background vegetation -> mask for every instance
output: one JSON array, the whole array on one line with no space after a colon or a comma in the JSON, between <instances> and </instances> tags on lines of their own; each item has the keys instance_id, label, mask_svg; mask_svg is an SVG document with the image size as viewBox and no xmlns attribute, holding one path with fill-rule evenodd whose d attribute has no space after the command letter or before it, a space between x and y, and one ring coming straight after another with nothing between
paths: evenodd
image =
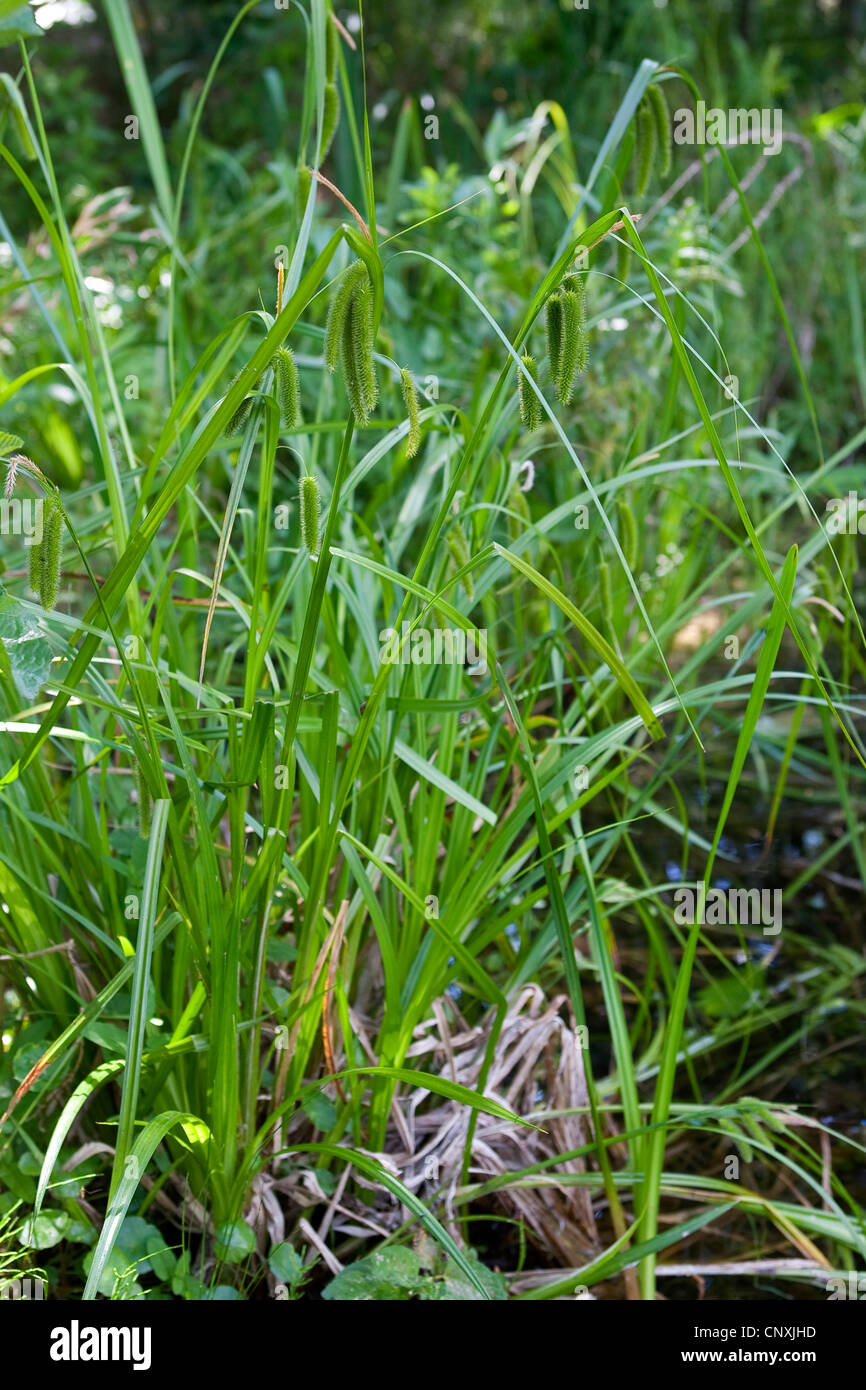
<instances>
[{"instance_id":1,"label":"background vegetation","mask_svg":"<svg viewBox=\"0 0 866 1390\"><path fill-rule=\"evenodd\" d=\"M862 488L866 376L862 292L866 182L863 13L855 4L741 0L698 14L691 4L440 3L427 15L397 0L360 14L324 3L173 6L164 0L110 0L66 7L1 5L0 442L9 499L55 501L59 550L34 569L21 527L4 525L0 611L0 1109L0 1285L38 1274L50 1299L822 1298L865 1254L862 1104L864 773L860 533L829 534L826 503ZM368 420L355 417L342 372L327 371L327 323L342 271L359 257L368 270L379 398ZM783 150L676 146L646 161L649 99L670 114L696 103L782 112ZM782 931L726 921L689 926L674 911L678 885L781 892ZM576 272L586 297L587 365L564 403L548 363L548 300ZM406 625L486 634L487 668L412 662L381 664L382 633ZM299 416L282 399L274 354L285 344L299 371ZM301 479L321 496L320 524L299 516Z\"/></svg>"}]
</instances>

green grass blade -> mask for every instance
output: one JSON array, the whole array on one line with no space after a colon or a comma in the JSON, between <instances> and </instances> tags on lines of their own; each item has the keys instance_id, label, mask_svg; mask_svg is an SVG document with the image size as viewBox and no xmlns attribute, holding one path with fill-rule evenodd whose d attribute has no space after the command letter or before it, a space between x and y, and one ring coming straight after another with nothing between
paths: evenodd
<instances>
[{"instance_id":1,"label":"green grass blade","mask_svg":"<svg viewBox=\"0 0 866 1390\"><path fill-rule=\"evenodd\" d=\"M786 624L786 614L792 598L797 565L797 547L792 545L784 565L748 703L746 708L708 861L703 878L704 884L683 954L666 1028L663 1053L657 1081L653 1109L653 1125L663 1126L668 1119L673 1091L678 1053L682 1043L683 1027L693 968L706 898L706 886L710 881L715 856L737 788L767 693ZM647 1140L646 1208L641 1227L642 1238L647 1241L654 1239L657 1232L660 1188L666 1141L666 1129L658 1128ZM654 1255L648 1255L641 1264L640 1279L644 1299L653 1299L655 1291Z\"/></svg>"}]
</instances>

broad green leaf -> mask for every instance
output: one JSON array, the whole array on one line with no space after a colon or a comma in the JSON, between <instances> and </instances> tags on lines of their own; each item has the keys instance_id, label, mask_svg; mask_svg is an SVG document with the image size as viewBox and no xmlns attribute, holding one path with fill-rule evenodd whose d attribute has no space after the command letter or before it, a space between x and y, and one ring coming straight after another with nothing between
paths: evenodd
<instances>
[{"instance_id":1,"label":"broad green leaf","mask_svg":"<svg viewBox=\"0 0 866 1390\"><path fill-rule=\"evenodd\" d=\"M5 47L18 41L40 36L43 32L36 22L33 9L29 5L11 4L6 0L0 7L0 47Z\"/></svg>"},{"instance_id":2,"label":"broad green leaf","mask_svg":"<svg viewBox=\"0 0 866 1390\"><path fill-rule=\"evenodd\" d=\"M315 1091L304 1097L302 1104L304 1111L317 1129L323 1132L329 1132L337 1121L337 1110L332 1101L320 1091Z\"/></svg>"},{"instance_id":3,"label":"broad green leaf","mask_svg":"<svg viewBox=\"0 0 866 1390\"><path fill-rule=\"evenodd\" d=\"M36 697L48 678L52 661L51 649L45 639L38 618L15 598L0 589L0 640L8 667L17 688L24 699L31 702Z\"/></svg>"},{"instance_id":4,"label":"broad green leaf","mask_svg":"<svg viewBox=\"0 0 866 1390\"><path fill-rule=\"evenodd\" d=\"M238 1263L249 1257L254 1252L256 1245L255 1234L250 1226L242 1219L221 1223L216 1229L215 1252L218 1258L228 1263Z\"/></svg>"},{"instance_id":5,"label":"broad green leaf","mask_svg":"<svg viewBox=\"0 0 866 1390\"><path fill-rule=\"evenodd\" d=\"M268 1263L271 1273L279 1280L289 1285L298 1282L303 1275L304 1269L302 1258L290 1243L282 1242L272 1248L268 1256Z\"/></svg>"},{"instance_id":6,"label":"broad green leaf","mask_svg":"<svg viewBox=\"0 0 866 1390\"><path fill-rule=\"evenodd\" d=\"M37 1216L28 1218L21 1232L21 1244L31 1248L41 1250L51 1248L64 1239L70 1216L64 1211L59 1212L44 1212Z\"/></svg>"}]
</instances>

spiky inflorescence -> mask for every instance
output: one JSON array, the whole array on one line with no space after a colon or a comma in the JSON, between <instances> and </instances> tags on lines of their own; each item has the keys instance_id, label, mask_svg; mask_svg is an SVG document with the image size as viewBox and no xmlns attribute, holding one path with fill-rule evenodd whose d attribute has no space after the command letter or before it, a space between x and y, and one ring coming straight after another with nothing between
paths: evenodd
<instances>
[{"instance_id":1,"label":"spiky inflorescence","mask_svg":"<svg viewBox=\"0 0 866 1390\"><path fill-rule=\"evenodd\" d=\"M320 163L324 161L330 149L338 125L340 113L340 102L337 86L333 81L325 84L322 135L320 158Z\"/></svg>"},{"instance_id":2,"label":"spiky inflorescence","mask_svg":"<svg viewBox=\"0 0 866 1390\"><path fill-rule=\"evenodd\" d=\"M40 591L40 582L42 559L42 551L44 542L45 530L46 506L43 501L43 526L42 537L38 542L34 542L29 548L29 584L32 591L38 595Z\"/></svg>"},{"instance_id":3,"label":"spiky inflorescence","mask_svg":"<svg viewBox=\"0 0 866 1390\"><path fill-rule=\"evenodd\" d=\"M57 497L50 495L45 500L43 508L43 531L41 541L30 549L30 585L38 594L43 607L48 611L54 608L60 576L61 548L63 517L61 506Z\"/></svg>"},{"instance_id":4,"label":"spiky inflorescence","mask_svg":"<svg viewBox=\"0 0 866 1390\"><path fill-rule=\"evenodd\" d=\"M414 457L420 447L421 435L419 412L419 405L416 387L411 372L406 368L402 368L400 375L402 395L408 418L409 426L406 445L406 454L408 459Z\"/></svg>"},{"instance_id":5,"label":"spiky inflorescence","mask_svg":"<svg viewBox=\"0 0 866 1390\"><path fill-rule=\"evenodd\" d=\"M541 423L541 404L535 392L523 372L518 370L518 390L520 415L523 425L530 431L537 429ZM521 358L522 365L533 382L537 382L537 367L534 359L529 353L525 353Z\"/></svg>"},{"instance_id":6,"label":"spiky inflorescence","mask_svg":"<svg viewBox=\"0 0 866 1390\"><path fill-rule=\"evenodd\" d=\"M528 524L530 520L530 510L525 496L516 478L511 486L507 500L507 506L509 513L507 520L509 539L512 543L521 535L524 528L520 522Z\"/></svg>"},{"instance_id":7,"label":"spiky inflorescence","mask_svg":"<svg viewBox=\"0 0 866 1390\"><path fill-rule=\"evenodd\" d=\"M457 521L452 525L447 535L447 543L453 560L457 568L461 569L471 561L470 547L461 523ZM462 578L463 587L470 601L474 600L474 587L471 572L467 572Z\"/></svg>"},{"instance_id":8,"label":"spiky inflorescence","mask_svg":"<svg viewBox=\"0 0 866 1390\"><path fill-rule=\"evenodd\" d=\"M546 303L546 327L548 360L552 377L555 383L558 378L562 344L563 328L563 310L561 293L557 290L548 299Z\"/></svg>"},{"instance_id":9,"label":"spiky inflorescence","mask_svg":"<svg viewBox=\"0 0 866 1390\"><path fill-rule=\"evenodd\" d=\"M666 100L660 87L652 83L647 89L646 93L654 120L656 141L660 154L659 173L664 178L670 172L672 152L672 140L668 108Z\"/></svg>"},{"instance_id":10,"label":"spiky inflorescence","mask_svg":"<svg viewBox=\"0 0 866 1390\"><path fill-rule=\"evenodd\" d=\"M577 311L577 349L575 363L575 368L578 373L582 372L586 369L588 358L588 338L586 324L586 297L585 280L581 275L574 273L569 273L562 279L560 291L575 295Z\"/></svg>"},{"instance_id":11,"label":"spiky inflorescence","mask_svg":"<svg viewBox=\"0 0 866 1390\"><path fill-rule=\"evenodd\" d=\"M304 545L311 555L317 553L318 545L320 510L320 495L317 480L312 476L304 476L301 480L299 497L300 507L300 521L301 537Z\"/></svg>"},{"instance_id":12,"label":"spiky inflorescence","mask_svg":"<svg viewBox=\"0 0 866 1390\"><path fill-rule=\"evenodd\" d=\"M340 357L346 389L352 411L359 424L366 425L377 400L378 385L374 357L373 290L366 267L361 263L363 274L357 281L347 309L340 347Z\"/></svg>"},{"instance_id":13,"label":"spiky inflorescence","mask_svg":"<svg viewBox=\"0 0 866 1390\"><path fill-rule=\"evenodd\" d=\"M581 297L571 289L563 289L557 292L559 337L554 363L551 359L551 368L560 401L567 405L571 398L573 378L577 370L581 354Z\"/></svg>"},{"instance_id":14,"label":"spiky inflorescence","mask_svg":"<svg viewBox=\"0 0 866 1390\"><path fill-rule=\"evenodd\" d=\"M619 542L629 568L634 569L637 563L639 546L637 523L634 512L629 502L623 497L619 497L617 504Z\"/></svg>"},{"instance_id":15,"label":"spiky inflorescence","mask_svg":"<svg viewBox=\"0 0 866 1390\"><path fill-rule=\"evenodd\" d=\"M296 175L296 211L301 218L306 208L313 176L308 166L302 165L297 168Z\"/></svg>"},{"instance_id":16,"label":"spiky inflorescence","mask_svg":"<svg viewBox=\"0 0 866 1390\"><path fill-rule=\"evenodd\" d=\"M225 428L225 435L230 437L237 433L246 421L251 411L253 403L252 395L248 394L243 399L229 420ZM238 373L231 381L229 391L236 384L242 373ZM251 390L253 391L259 386L261 375L253 383Z\"/></svg>"},{"instance_id":17,"label":"spiky inflorescence","mask_svg":"<svg viewBox=\"0 0 866 1390\"><path fill-rule=\"evenodd\" d=\"M359 288L369 278L366 266L358 259L350 265L339 278L334 296L330 305L326 324L324 348L324 359L329 372L334 373L340 356L350 305Z\"/></svg>"},{"instance_id":18,"label":"spiky inflorescence","mask_svg":"<svg viewBox=\"0 0 866 1390\"><path fill-rule=\"evenodd\" d=\"M578 308L579 330L577 364L577 372L581 373L585 371L588 365L589 337L586 320L587 314L587 300L585 280L579 276L575 276L575 291L578 301Z\"/></svg>"},{"instance_id":19,"label":"spiky inflorescence","mask_svg":"<svg viewBox=\"0 0 866 1390\"><path fill-rule=\"evenodd\" d=\"M334 82L336 78L338 49L339 40L334 22L330 14L326 14L325 35L325 61L326 77L329 82Z\"/></svg>"},{"instance_id":20,"label":"spiky inflorescence","mask_svg":"<svg viewBox=\"0 0 866 1390\"><path fill-rule=\"evenodd\" d=\"M297 368L292 351L282 346L276 352L271 362L274 372L275 391L283 425L288 429L293 429L299 417L300 386Z\"/></svg>"},{"instance_id":21,"label":"spiky inflorescence","mask_svg":"<svg viewBox=\"0 0 866 1390\"><path fill-rule=\"evenodd\" d=\"M637 171L636 193L639 197L644 194L652 172L656 148L656 123L650 103L645 96L638 107L636 122L636 149Z\"/></svg>"}]
</instances>

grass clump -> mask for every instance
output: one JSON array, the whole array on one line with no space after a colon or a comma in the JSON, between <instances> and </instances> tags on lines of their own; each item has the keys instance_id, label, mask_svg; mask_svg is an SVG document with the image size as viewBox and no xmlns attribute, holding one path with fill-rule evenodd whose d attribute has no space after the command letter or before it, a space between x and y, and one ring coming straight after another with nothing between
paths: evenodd
<instances>
[{"instance_id":1,"label":"grass clump","mask_svg":"<svg viewBox=\"0 0 866 1390\"><path fill-rule=\"evenodd\" d=\"M720 147L701 165L670 144L670 114L692 89L637 51L591 67L572 93L551 68L544 93L457 107L463 149L429 102L394 100L391 56L317 2L273 54L244 14L196 61L161 62L112 3L106 32L141 126L80 200L78 166L35 40L19 50L21 103L37 153L24 179L13 154L0 226L13 289L4 302L4 591L0 598L0 1012L0 1218L20 1199L50 1285L61 1299L561 1300L585 1286L601 1299L801 1296L866 1258L856 1085L863 987L864 641L858 531L824 524L860 484L862 343L857 229L863 135L845 107L791 142L752 177L742 153ZM628 206L633 169L642 191L676 159L675 183L641 217ZM816 229L808 198L843 167L838 215ZM783 283L793 253L810 261L811 294L788 305ZM262 67L255 104L229 101L243 63ZM46 492L41 542L28 543L29 485ZM741 68L742 85L785 82L785 72ZM322 176L338 85L346 100ZM378 365L392 377L378 413ZM65 543L64 609L54 609ZM17 452L24 437L49 477ZM669 12L654 19L676 52Z\"/></svg>"}]
</instances>

